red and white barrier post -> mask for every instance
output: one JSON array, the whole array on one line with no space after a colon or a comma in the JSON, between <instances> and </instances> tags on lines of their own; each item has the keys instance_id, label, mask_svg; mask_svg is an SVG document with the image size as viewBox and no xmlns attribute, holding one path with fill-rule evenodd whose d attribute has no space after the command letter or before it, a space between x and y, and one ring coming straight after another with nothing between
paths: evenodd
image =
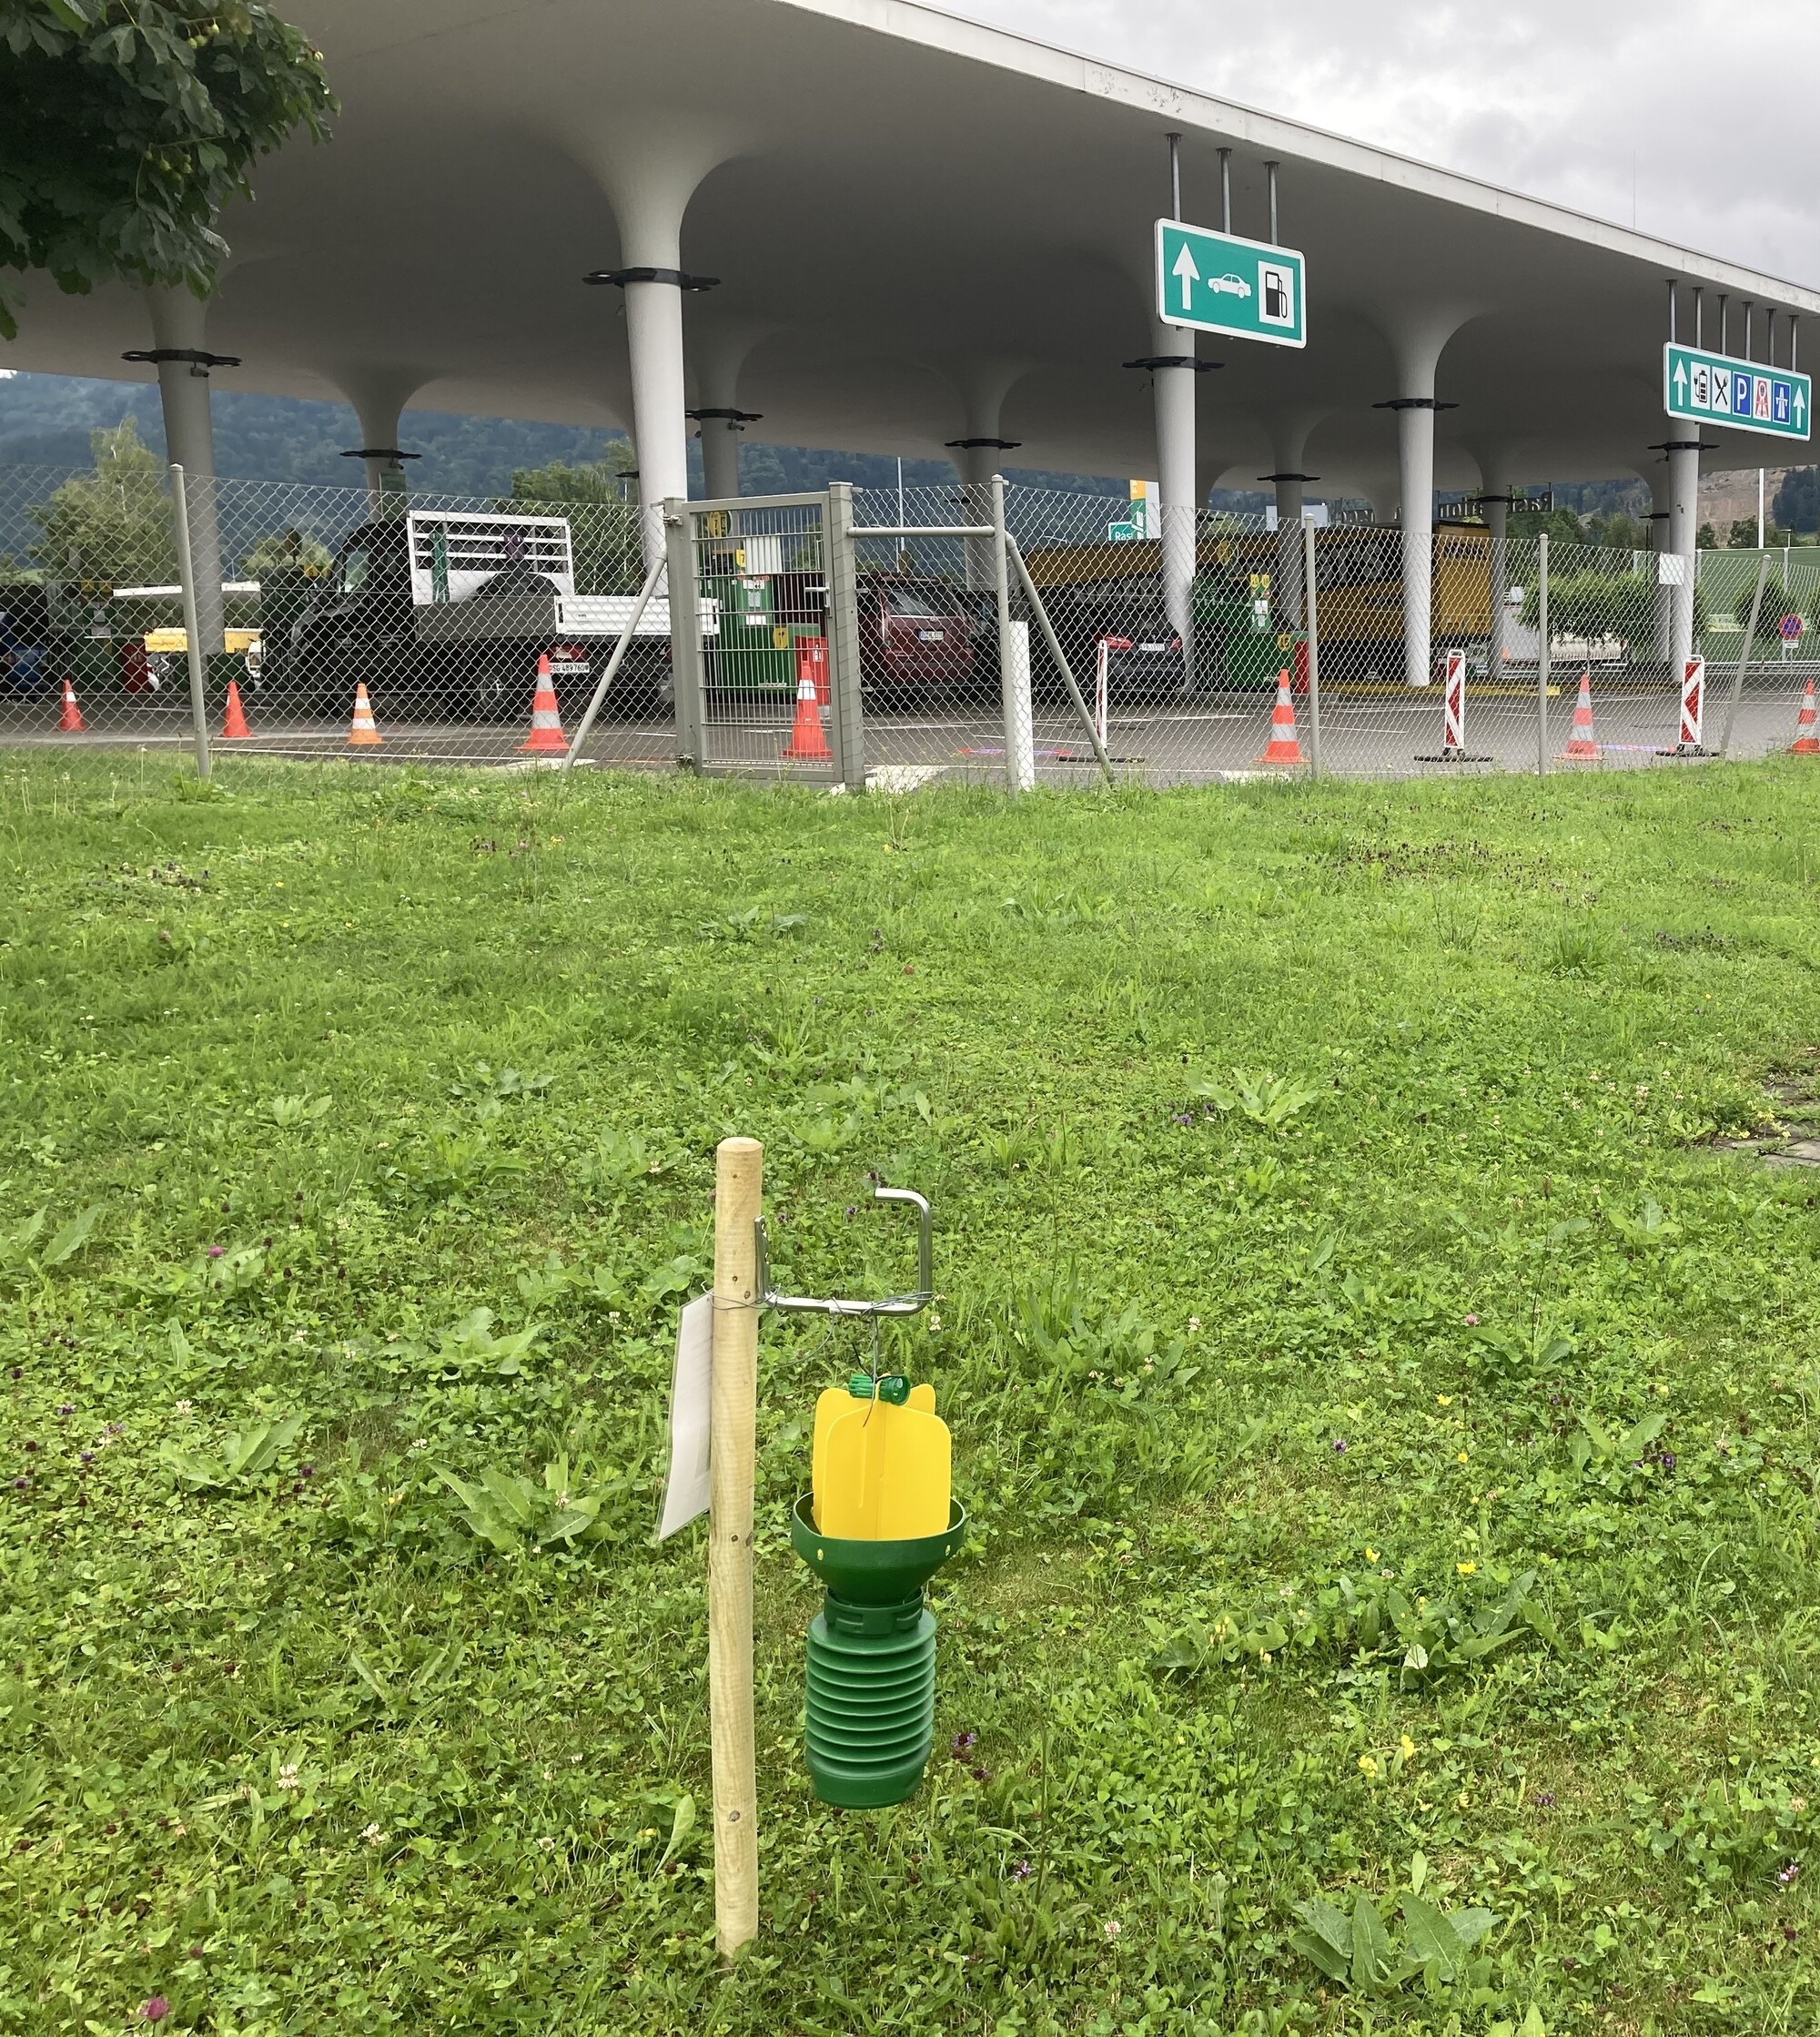
<instances>
[{"instance_id":1,"label":"red and white barrier post","mask_svg":"<svg viewBox=\"0 0 1820 2037\"><path fill-rule=\"evenodd\" d=\"M1443 742L1440 753L1418 756L1415 761L1448 764L1490 762L1489 756L1468 755L1464 741L1466 663L1464 651L1451 648L1443 654Z\"/></svg>"},{"instance_id":2,"label":"red and white barrier post","mask_svg":"<svg viewBox=\"0 0 1820 2037\"><path fill-rule=\"evenodd\" d=\"M1702 739L1704 684L1704 658L1696 654L1685 658L1682 683L1680 735L1674 755L1704 755Z\"/></svg>"}]
</instances>

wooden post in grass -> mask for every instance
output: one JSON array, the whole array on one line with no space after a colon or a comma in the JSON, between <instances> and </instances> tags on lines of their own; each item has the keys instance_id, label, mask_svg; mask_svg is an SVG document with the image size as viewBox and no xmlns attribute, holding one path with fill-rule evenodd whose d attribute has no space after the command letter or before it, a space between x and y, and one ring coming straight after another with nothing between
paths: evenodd
<instances>
[{"instance_id":1,"label":"wooden post in grass","mask_svg":"<svg viewBox=\"0 0 1820 2037\"><path fill-rule=\"evenodd\" d=\"M711 1424L711 1478L708 1604L716 1935L720 1954L729 1957L757 1934L758 1892L753 1708L753 1569L758 1295L756 1282L755 1222L761 1211L763 1148L755 1140L730 1137L717 1147Z\"/></svg>"}]
</instances>

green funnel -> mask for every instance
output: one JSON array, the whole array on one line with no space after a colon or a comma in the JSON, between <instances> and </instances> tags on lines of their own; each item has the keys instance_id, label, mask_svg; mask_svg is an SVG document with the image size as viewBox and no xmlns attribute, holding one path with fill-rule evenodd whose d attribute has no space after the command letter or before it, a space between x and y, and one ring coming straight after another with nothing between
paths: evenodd
<instances>
[{"instance_id":1,"label":"green funnel","mask_svg":"<svg viewBox=\"0 0 1820 2037\"><path fill-rule=\"evenodd\" d=\"M808 1647L806 1752L814 1791L823 1801L845 1808L876 1808L905 1800L919 1784L932 1745L935 1621L924 1604L923 1586L963 1545L967 1516L958 1502L951 1501L948 1527L935 1535L888 1541L824 1536L814 1526L811 1495L797 1501L791 1522L792 1545L827 1592L823 1610L811 1626Z\"/></svg>"}]
</instances>

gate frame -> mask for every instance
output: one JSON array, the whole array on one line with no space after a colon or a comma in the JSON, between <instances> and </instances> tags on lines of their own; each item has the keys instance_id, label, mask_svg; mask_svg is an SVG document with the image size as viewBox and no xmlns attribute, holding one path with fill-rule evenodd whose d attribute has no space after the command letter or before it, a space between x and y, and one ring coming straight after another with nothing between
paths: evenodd
<instances>
[{"instance_id":1,"label":"gate frame","mask_svg":"<svg viewBox=\"0 0 1820 2037\"><path fill-rule=\"evenodd\" d=\"M662 506L668 587L697 588L697 519L717 511L739 515L757 511L815 508L820 512L825 626L827 633L834 763L831 774L791 773L794 781L813 785L837 784L853 792L865 786L864 714L858 638L856 578L851 482L834 482L824 491L730 498L666 499ZM699 594L670 603L672 685L679 767L703 775L757 776L759 767L713 760L705 754L708 725L705 659Z\"/></svg>"}]
</instances>

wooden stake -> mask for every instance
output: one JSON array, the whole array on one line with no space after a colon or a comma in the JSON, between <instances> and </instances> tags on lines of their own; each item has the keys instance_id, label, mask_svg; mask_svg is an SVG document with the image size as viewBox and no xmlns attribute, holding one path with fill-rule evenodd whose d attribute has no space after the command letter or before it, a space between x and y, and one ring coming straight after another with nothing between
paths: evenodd
<instances>
[{"instance_id":1,"label":"wooden stake","mask_svg":"<svg viewBox=\"0 0 1820 2037\"><path fill-rule=\"evenodd\" d=\"M758 1322L754 1225L761 1210L763 1148L755 1140L732 1137L717 1147L712 1403L709 1586L709 1657L714 1824L713 1845L717 1947L728 1958L758 1932L758 1886L753 1710L753 1576Z\"/></svg>"}]
</instances>

